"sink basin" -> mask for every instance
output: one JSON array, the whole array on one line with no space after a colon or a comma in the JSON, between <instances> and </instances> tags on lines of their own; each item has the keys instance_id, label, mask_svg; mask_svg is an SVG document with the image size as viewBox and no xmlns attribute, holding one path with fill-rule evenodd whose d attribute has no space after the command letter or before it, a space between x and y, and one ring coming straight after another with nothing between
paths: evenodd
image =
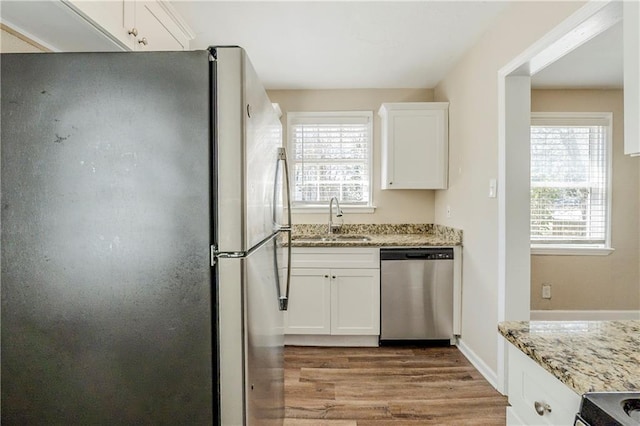
<instances>
[{"instance_id":1,"label":"sink basin","mask_svg":"<svg viewBox=\"0 0 640 426\"><path fill-rule=\"evenodd\" d=\"M347 241L364 242L372 240L370 237L362 235L352 235L348 234L342 235L339 234L330 236L328 235L313 235L297 236L293 236L293 240L302 242L306 241L311 242L332 242Z\"/></svg>"},{"instance_id":2,"label":"sink basin","mask_svg":"<svg viewBox=\"0 0 640 426\"><path fill-rule=\"evenodd\" d=\"M338 241L370 241L371 239L370 237L362 235L337 235L333 236L333 238Z\"/></svg>"}]
</instances>

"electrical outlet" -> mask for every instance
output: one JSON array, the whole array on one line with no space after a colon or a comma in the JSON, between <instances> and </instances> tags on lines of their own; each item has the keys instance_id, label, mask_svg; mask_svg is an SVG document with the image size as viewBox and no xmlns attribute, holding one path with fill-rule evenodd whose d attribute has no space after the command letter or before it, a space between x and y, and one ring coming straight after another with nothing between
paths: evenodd
<instances>
[{"instance_id":1,"label":"electrical outlet","mask_svg":"<svg viewBox=\"0 0 640 426\"><path fill-rule=\"evenodd\" d=\"M542 287L542 298L545 299L551 299L551 284L543 284Z\"/></svg>"}]
</instances>

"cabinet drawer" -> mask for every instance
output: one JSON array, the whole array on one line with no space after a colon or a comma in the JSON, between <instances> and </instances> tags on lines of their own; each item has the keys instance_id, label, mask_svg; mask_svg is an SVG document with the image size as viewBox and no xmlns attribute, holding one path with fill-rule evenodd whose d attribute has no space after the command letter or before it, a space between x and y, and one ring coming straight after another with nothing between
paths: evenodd
<instances>
[{"instance_id":1,"label":"cabinet drawer","mask_svg":"<svg viewBox=\"0 0 640 426\"><path fill-rule=\"evenodd\" d=\"M526 424L553 425L571 425L580 405L580 396L561 382L514 346L509 343L508 364L508 391L509 402L518 415ZM548 404L551 410L546 412L541 416L536 412L535 403Z\"/></svg>"},{"instance_id":2,"label":"cabinet drawer","mask_svg":"<svg viewBox=\"0 0 640 426\"><path fill-rule=\"evenodd\" d=\"M379 269L380 265L378 248L361 248L307 247L302 248L301 247L292 248L292 268L349 268L353 269L364 268L370 268Z\"/></svg>"}]
</instances>

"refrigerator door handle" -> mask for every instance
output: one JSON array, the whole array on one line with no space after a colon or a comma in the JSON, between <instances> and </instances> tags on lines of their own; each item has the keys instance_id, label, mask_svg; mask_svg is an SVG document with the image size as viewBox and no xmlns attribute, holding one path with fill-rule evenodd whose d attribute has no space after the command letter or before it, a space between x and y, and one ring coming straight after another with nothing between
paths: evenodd
<instances>
[{"instance_id":1,"label":"refrigerator door handle","mask_svg":"<svg viewBox=\"0 0 640 426\"><path fill-rule=\"evenodd\" d=\"M287 237L287 252L286 287L284 296L279 296L279 305L281 311L286 311L288 308L288 302L290 289L291 273L291 257L292 251L291 244L292 240L291 235L292 220L291 205L291 197L289 171L286 149L283 147L278 147L278 164L282 161L284 173L284 183L286 191L287 213L287 224L279 226L278 229L286 233ZM274 214L273 212L274 222L276 221L276 197L278 181L278 168L277 166L275 181L276 188L274 188Z\"/></svg>"},{"instance_id":2,"label":"refrigerator door handle","mask_svg":"<svg viewBox=\"0 0 640 426\"><path fill-rule=\"evenodd\" d=\"M281 311L285 311L288 310L289 293L290 289L291 275L291 261L292 251L291 242L292 244L291 229L282 231L286 233L287 247L287 257L286 280L286 284L285 295L279 297L279 306Z\"/></svg>"},{"instance_id":3,"label":"refrigerator door handle","mask_svg":"<svg viewBox=\"0 0 640 426\"><path fill-rule=\"evenodd\" d=\"M291 196L290 187L289 169L286 151L285 147L278 147L278 156L275 176L273 196L274 197L273 204L273 221L277 230L282 230L286 231L291 230L292 220L290 194ZM287 212L287 224L278 224L276 212L278 188L278 184L279 166L282 161L284 174L284 184L286 192L286 198L287 204L286 208Z\"/></svg>"},{"instance_id":4,"label":"refrigerator door handle","mask_svg":"<svg viewBox=\"0 0 640 426\"><path fill-rule=\"evenodd\" d=\"M218 247L212 244L211 249L212 267L215 263L216 259L240 259L245 258L249 256L256 251L273 239L277 237L280 233L275 232L262 240L247 251L218 251Z\"/></svg>"}]
</instances>

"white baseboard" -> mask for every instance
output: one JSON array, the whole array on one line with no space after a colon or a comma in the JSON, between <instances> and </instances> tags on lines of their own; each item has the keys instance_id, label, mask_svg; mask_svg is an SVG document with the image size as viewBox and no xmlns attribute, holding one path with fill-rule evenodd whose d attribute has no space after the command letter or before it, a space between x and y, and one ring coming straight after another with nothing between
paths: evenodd
<instances>
[{"instance_id":1,"label":"white baseboard","mask_svg":"<svg viewBox=\"0 0 640 426\"><path fill-rule=\"evenodd\" d=\"M379 342L378 341L379 335L373 335L355 336L347 335L285 335L285 345L296 346L323 346L346 347L377 347Z\"/></svg>"},{"instance_id":2,"label":"white baseboard","mask_svg":"<svg viewBox=\"0 0 640 426\"><path fill-rule=\"evenodd\" d=\"M462 353L471 363L484 377L493 387L497 389L497 374L460 339L458 339L457 346Z\"/></svg>"},{"instance_id":3,"label":"white baseboard","mask_svg":"<svg viewBox=\"0 0 640 426\"><path fill-rule=\"evenodd\" d=\"M530 313L531 320L550 321L562 320L567 321L587 321L591 320L595 321L600 320L640 320L640 310L532 310Z\"/></svg>"}]
</instances>

